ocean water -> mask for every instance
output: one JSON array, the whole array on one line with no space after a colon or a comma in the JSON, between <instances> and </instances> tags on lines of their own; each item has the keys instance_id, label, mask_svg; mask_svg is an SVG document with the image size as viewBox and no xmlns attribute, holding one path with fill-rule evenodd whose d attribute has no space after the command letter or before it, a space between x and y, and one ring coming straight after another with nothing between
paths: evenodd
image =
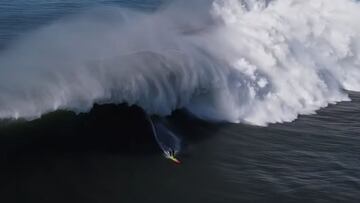
<instances>
[{"instance_id":1,"label":"ocean water","mask_svg":"<svg viewBox=\"0 0 360 203\"><path fill-rule=\"evenodd\" d=\"M189 202L358 202L360 187L360 92L360 27L356 21L360 16L360 4L350 0L274 0L200 0L194 1L178 0L60 1L54 0L28 1L18 0L12 1L2 0L0 7L0 202ZM183 164L176 165L165 158L152 129L148 115L159 128L159 136L166 136L166 131L182 140L178 155Z\"/></svg>"}]
</instances>

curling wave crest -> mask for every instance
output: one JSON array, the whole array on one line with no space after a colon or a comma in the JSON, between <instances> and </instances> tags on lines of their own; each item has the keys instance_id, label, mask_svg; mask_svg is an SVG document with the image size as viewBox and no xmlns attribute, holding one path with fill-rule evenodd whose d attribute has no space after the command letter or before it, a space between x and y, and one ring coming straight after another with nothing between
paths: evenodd
<instances>
[{"instance_id":1,"label":"curling wave crest","mask_svg":"<svg viewBox=\"0 0 360 203\"><path fill-rule=\"evenodd\" d=\"M187 1L178 1L152 12L131 11L116 7L95 8L84 13L67 17L26 35L0 52L0 118L19 118L34 119L45 113L60 109L72 110L76 112L86 112L96 103L125 103L138 105L150 114L169 115L175 109L184 108L199 118L215 121L244 122L256 125L265 125L269 123L292 121L300 114L311 114L316 110L329 104L350 99L344 90L360 91L360 26L358 22L360 18L360 4L352 0L281 0L277 1L245 0L218 0L210 1L200 0L192 4Z\"/></svg>"}]
</instances>

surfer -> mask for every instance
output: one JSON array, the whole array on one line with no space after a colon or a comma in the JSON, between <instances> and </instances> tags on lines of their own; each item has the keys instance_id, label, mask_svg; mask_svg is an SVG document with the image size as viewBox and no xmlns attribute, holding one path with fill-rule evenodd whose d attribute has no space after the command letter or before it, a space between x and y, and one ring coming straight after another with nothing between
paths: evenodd
<instances>
[{"instance_id":1,"label":"surfer","mask_svg":"<svg viewBox=\"0 0 360 203\"><path fill-rule=\"evenodd\" d=\"M164 154L166 158L178 164L182 163L176 158L176 154L180 149L180 139L173 133L162 123L159 121L153 122L153 120L148 116L149 123L150 123L152 128L153 134L159 146L163 151Z\"/></svg>"},{"instance_id":2,"label":"surfer","mask_svg":"<svg viewBox=\"0 0 360 203\"><path fill-rule=\"evenodd\" d=\"M175 151L172 149L168 150L165 154L165 156L168 160L169 159L174 162L178 164L182 163L175 157L176 152L175 154Z\"/></svg>"},{"instance_id":3,"label":"surfer","mask_svg":"<svg viewBox=\"0 0 360 203\"><path fill-rule=\"evenodd\" d=\"M169 152L170 156L175 156L175 151L172 149L170 149Z\"/></svg>"}]
</instances>

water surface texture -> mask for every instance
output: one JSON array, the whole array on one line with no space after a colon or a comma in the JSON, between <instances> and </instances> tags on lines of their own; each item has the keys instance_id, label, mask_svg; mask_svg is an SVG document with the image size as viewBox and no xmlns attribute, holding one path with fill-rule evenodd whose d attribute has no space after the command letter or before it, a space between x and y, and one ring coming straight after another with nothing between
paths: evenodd
<instances>
[{"instance_id":1,"label":"water surface texture","mask_svg":"<svg viewBox=\"0 0 360 203\"><path fill-rule=\"evenodd\" d=\"M349 0L199 0L195 1L177 0L105 0L49 1L2 0L0 4L0 167L1 171L0 202L53 202L231 202L360 202L360 118L360 27L357 20L360 16L360 3ZM164 158L155 138L147 115L151 115L161 131L181 138L179 157L183 164L176 165Z\"/></svg>"}]
</instances>

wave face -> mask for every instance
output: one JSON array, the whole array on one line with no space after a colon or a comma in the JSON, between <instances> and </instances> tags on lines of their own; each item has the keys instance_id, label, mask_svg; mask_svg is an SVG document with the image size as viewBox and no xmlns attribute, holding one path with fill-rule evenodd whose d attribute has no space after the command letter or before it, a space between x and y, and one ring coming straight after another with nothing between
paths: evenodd
<instances>
[{"instance_id":1,"label":"wave face","mask_svg":"<svg viewBox=\"0 0 360 203\"><path fill-rule=\"evenodd\" d=\"M300 114L309 114L329 104L350 99L343 90L360 91L360 25L356 22L360 17L360 4L351 0L286 0L276 1L254 0L217 0L211 1L201 0L189 5L187 1L177 1L166 7L153 12L142 12L113 7L96 8L84 13L67 17L26 35L0 53L0 118L19 118L34 119L45 113L60 109L71 110L77 112L86 112L96 103L125 103L138 105L150 114L169 115L174 109L185 108L199 118L215 121L242 122L258 125L265 125L269 123L293 121Z\"/></svg>"}]
</instances>

